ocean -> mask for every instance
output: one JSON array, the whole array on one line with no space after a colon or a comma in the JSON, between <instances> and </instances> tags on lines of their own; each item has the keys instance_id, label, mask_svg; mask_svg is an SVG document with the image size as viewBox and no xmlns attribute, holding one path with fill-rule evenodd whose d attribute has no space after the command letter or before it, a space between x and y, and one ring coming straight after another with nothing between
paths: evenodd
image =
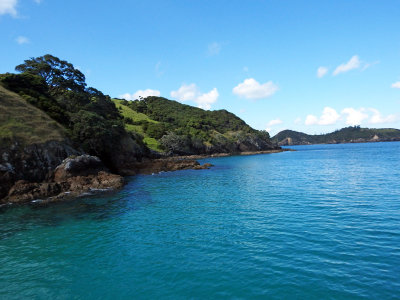
<instances>
[{"instance_id":1,"label":"ocean","mask_svg":"<svg viewBox=\"0 0 400 300\"><path fill-rule=\"evenodd\" d=\"M0 207L0 299L7 299L233 299L400 299L400 142L383 143L293 146L296 151L273 154L211 158L202 160L216 165L208 170L189 170L131 177L123 189L116 192L45 205L37 204Z\"/></svg>"}]
</instances>

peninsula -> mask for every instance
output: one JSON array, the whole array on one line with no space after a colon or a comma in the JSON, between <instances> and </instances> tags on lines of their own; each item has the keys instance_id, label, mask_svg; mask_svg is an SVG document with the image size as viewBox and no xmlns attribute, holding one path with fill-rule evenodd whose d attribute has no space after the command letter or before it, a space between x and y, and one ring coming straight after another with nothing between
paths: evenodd
<instances>
[{"instance_id":1,"label":"peninsula","mask_svg":"<svg viewBox=\"0 0 400 300\"><path fill-rule=\"evenodd\" d=\"M280 147L271 141L268 132L255 130L235 115L225 110L209 111L187 105L160 97L149 97L131 101L111 98L95 88L87 87L84 74L68 62L48 54L43 56L29 59L15 68L18 73L0 74L0 203L23 202L39 199L56 200L76 196L97 190L104 190L121 187L123 183L123 176L171 170L207 168L211 165L201 165L190 155L209 155L261 153L281 151Z\"/></svg>"}]
</instances>

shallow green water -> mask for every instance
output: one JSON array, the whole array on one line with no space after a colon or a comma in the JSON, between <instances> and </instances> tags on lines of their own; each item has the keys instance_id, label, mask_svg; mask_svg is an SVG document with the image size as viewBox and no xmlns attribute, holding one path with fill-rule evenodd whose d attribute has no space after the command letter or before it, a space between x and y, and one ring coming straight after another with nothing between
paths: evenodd
<instances>
[{"instance_id":1,"label":"shallow green water","mask_svg":"<svg viewBox=\"0 0 400 300\"><path fill-rule=\"evenodd\" d=\"M0 215L0 299L40 299L225 298L285 298L318 299L325 298L348 299L367 298L394 299L400 296L400 142L389 143L303 146L295 147L300 151L275 154L207 159L216 166L209 170L192 170L133 177L122 191L99 197L83 198L70 202L42 206L37 204L21 207L1 207Z\"/></svg>"}]
</instances>

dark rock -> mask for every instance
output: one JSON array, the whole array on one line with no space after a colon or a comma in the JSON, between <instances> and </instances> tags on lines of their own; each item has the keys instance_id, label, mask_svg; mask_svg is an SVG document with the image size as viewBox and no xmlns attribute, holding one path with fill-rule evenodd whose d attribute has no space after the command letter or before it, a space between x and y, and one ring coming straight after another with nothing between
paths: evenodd
<instances>
[{"instance_id":1,"label":"dark rock","mask_svg":"<svg viewBox=\"0 0 400 300\"><path fill-rule=\"evenodd\" d=\"M101 161L98 157L92 156L86 154L80 156L67 158L55 169L54 176L54 181L58 182L63 181L71 177L78 176L83 176L94 175L101 171L108 171Z\"/></svg>"},{"instance_id":2,"label":"dark rock","mask_svg":"<svg viewBox=\"0 0 400 300\"><path fill-rule=\"evenodd\" d=\"M68 156L81 154L82 153L71 147L68 142L51 141L43 144L35 144L27 146L21 146L18 142L14 142L11 146L5 147L0 146L0 199L6 196L11 187L19 180L25 180L29 182L40 182L49 180L52 174L52 171Z\"/></svg>"}]
</instances>

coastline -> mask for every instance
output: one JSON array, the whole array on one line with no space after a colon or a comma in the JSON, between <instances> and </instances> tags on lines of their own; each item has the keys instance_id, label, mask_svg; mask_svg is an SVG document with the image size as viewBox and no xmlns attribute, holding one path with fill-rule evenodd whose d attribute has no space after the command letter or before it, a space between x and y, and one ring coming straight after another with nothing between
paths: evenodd
<instances>
[{"instance_id":1,"label":"coastline","mask_svg":"<svg viewBox=\"0 0 400 300\"><path fill-rule=\"evenodd\" d=\"M0 207L16 204L20 205L32 203L43 204L77 199L81 197L113 192L120 190L126 183L125 176L113 174L106 170L96 157L91 157L87 155L83 155L76 158L66 158L61 165L55 169L52 180L41 182L29 182L21 180L15 183L13 187L9 190L9 195L1 200ZM148 175L157 173L191 169L198 170L211 168L213 165L209 163L200 164L197 160L201 159L234 156L242 156L279 153L296 150L282 148L278 149L259 151L249 151L233 153L219 153L207 155L170 156L153 159L146 159L134 165L134 176L139 174ZM71 162L75 165L72 169L67 169ZM92 167L95 160L95 168Z\"/></svg>"},{"instance_id":2,"label":"coastline","mask_svg":"<svg viewBox=\"0 0 400 300\"><path fill-rule=\"evenodd\" d=\"M172 157L166 157L165 159L171 158L190 159L202 159L219 157L238 156L258 155L259 154L271 154L284 152L291 151L295 151L297 150L286 148L282 148L280 149L267 150L259 151L246 151L242 152L226 153L224 153L207 154L197 155L180 156Z\"/></svg>"}]
</instances>

